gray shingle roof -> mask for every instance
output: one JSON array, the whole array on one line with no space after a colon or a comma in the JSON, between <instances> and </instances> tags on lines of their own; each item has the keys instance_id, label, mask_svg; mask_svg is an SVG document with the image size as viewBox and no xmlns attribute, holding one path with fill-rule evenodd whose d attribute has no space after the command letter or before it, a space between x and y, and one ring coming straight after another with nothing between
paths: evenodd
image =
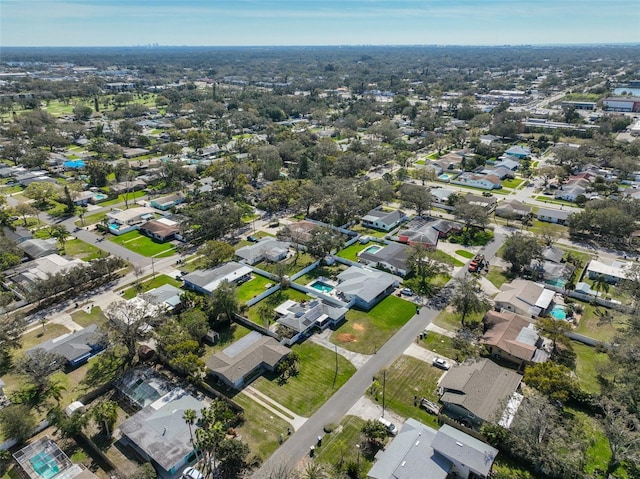
<instances>
[{"instance_id":1,"label":"gray shingle roof","mask_svg":"<svg viewBox=\"0 0 640 479\"><path fill-rule=\"evenodd\" d=\"M433 449L455 462L466 465L474 472L483 476L487 476L497 455L498 450L479 440L448 425L443 425L437 433L432 443Z\"/></svg>"},{"instance_id":2,"label":"gray shingle roof","mask_svg":"<svg viewBox=\"0 0 640 479\"><path fill-rule=\"evenodd\" d=\"M28 350L27 355L38 349L42 349L48 352L54 353L59 355L71 362L91 352L92 350L92 345L98 344L102 340L103 336L97 325L93 324L75 332L66 334L48 341L42 343Z\"/></svg>"}]
</instances>

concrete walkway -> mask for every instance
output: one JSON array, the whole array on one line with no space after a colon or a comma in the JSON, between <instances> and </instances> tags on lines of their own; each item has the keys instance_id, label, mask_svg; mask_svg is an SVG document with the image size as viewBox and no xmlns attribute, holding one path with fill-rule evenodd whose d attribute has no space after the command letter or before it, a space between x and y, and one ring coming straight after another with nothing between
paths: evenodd
<instances>
[{"instance_id":1,"label":"concrete walkway","mask_svg":"<svg viewBox=\"0 0 640 479\"><path fill-rule=\"evenodd\" d=\"M456 360L451 359L420 346L416 343L412 343L403 353L403 354L420 360L426 363L431 364L434 359L439 358L444 359L453 365L457 364Z\"/></svg>"},{"instance_id":2,"label":"concrete walkway","mask_svg":"<svg viewBox=\"0 0 640 479\"><path fill-rule=\"evenodd\" d=\"M336 351L354 365L358 369L361 367L370 359L371 355L367 355L350 351L334 344L329 341L329 337L332 332L329 328L318 334L315 334L310 337L311 341L333 351Z\"/></svg>"},{"instance_id":3,"label":"concrete walkway","mask_svg":"<svg viewBox=\"0 0 640 479\"><path fill-rule=\"evenodd\" d=\"M307 420L307 418L297 415L288 409L281 405L251 386L247 386L240 392L267 409L275 415L292 425L294 430L298 430Z\"/></svg>"},{"instance_id":4,"label":"concrete walkway","mask_svg":"<svg viewBox=\"0 0 640 479\"><path fill-rule=\"evenodd\" d=\"M443 328L436 325L432 322L430 323L429 323L425 329L428 331L430 331L444 336L451 337L451 338L455 337L455 333L446 329Z\"/></svg>"},{"instance_id":5,"label":"concrete walkway","mask_svg":"<svg viewBox=\"0 0 640 479\"><path fill-rule=\"evenodd\" d=\"M364 420L370 420L380 418L383 414L381 403L373 400L368 396L364 395L352 406L346 414L358 417ZM385 408L384 417L389 420L397 426L398 430L401 429L406 419L391 411Z\"/></svg>"}]
</instances>

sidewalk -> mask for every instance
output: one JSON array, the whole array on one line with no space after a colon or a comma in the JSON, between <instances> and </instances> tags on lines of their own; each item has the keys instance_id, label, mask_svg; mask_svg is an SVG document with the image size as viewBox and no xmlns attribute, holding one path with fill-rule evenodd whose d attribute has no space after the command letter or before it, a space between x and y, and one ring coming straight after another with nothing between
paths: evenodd
<instances>
[{"instance_id":1,"label":"sidewalk","mask_svg":"<svg viewBox=\"0 0 640 479\"><path fill-rule=\"evenodd\" d=\"M285 421L292 425L294 430L298 430L307 420L307 418L297 415L251 386L247 386L240 392L242 393Z\"/></svg>"},{"instance_id":2,"label":"sidewalk","mask_svg":"<svg viewBox=\"0 0 640 479\"><path fill-rule=\"evenodd\" d=\"M328 329L318 334L315 334L310 337L311 341L333 351L336 351L354 365L358 369L364 365L372 355L367 355L350 351L343 348L332 343L328 339L332 332L332 330Z\"/></svg>"}]
</instances>

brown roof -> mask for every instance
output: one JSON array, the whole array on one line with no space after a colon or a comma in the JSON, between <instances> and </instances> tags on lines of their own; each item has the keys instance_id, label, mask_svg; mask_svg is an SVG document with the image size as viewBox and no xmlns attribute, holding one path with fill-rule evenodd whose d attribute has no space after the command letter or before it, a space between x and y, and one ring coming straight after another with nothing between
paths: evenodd
<instances>
[{"instance_id":1,"label":"brown roof","mask_svg":"<svg viewBox=\"0 0 640 479\"><path fill-rule=\"evenodd\" d=\"M140 230L145 230L151 233L165 237L180 231L180 228L176 225L177 226L172 226L153 220L146 223L140 227Z\"/></svg>"},{"instance_id":2,"label":"brown roof","mask_svg":"<svg viewBox=\"0 0 640 479\"><path fill-rule=\"evenodd\" d=\"M492 421L497 419L497 415L504 406L503 401L516 391L521 381L522 377L514 371L501 367L487 359L482 359L475 362L467 363L455 366L445 374L439 386L445 391L441 397L441 402L456 404L466 409L482 419Z\"/></svg>"},{"instance_id":3,"label":"brown roof","mask_svg":"<svg viewBox=\"0 0 640 479\"><path fill-rule=\"evenodd\" d=\"M486 345L494 346L523 361L531 361L532 358L537 348L535 344L528 344L517 340L523 329L527 328L533 323L525 318L514 313L490 311L485 316L484 321L486 330L481 340Z\"/></svg>"},{"instance_id":4,"label":"brown roof","mask_svg":"<svg viewBox=\"0 0 640 479\"><path fill-rule=\"evenodd\" d=\"M271 336L263 336L259 333L252 332L224 350L217 353L206 362L206 366L215 374L225 378L230 384L236 384L249 373L261 366L266 366L271 370L285 357L290 353L290 349L282 345Z\"/></svg>"}]
</instances>

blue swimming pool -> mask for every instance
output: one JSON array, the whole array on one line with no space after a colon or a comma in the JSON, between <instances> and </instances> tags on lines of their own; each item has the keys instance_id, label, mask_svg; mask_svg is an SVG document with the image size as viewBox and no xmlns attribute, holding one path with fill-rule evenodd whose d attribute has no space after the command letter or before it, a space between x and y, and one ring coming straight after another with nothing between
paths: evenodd
<instances>
[{"instance_id":1,"label":"blue swimming pool","mask_svg":"<svg viewBox=\"0 0 640 479\"><path fill-rule=\"evenodd\" d=\"M319 291L324 293L328 293L332 291L334 287L328 284L321 281L316 281L309 286Z\"/></svg>"},{"instance_id":2,"label":"blue swimming pool","mask_svg":"<svg viewBox=\"0 0 640 479\"><path fill-rule=\"evenodd\" d=\"M369 246L362 251L362 253L367 253L374 254L384 248L381 247L383 246L376 245L373 245Z\"/></svg>"},{"instance_id":3,"label":"blue swimming pool","mask_svg":"<svg viewBox=\"0 0 640 479\"><path fill-rule=\"evenodd\" d=\"M567 314L565 309L564 306L556 305L553 308L550 313L553 318L557 320L566 320L567 318Z\"/></svg>"},{"instance_id":4,"label":"blue swimming pool","mask_svg":"<svg viewBox=\"0 0 640 479\"><path fill-rule=\"evenodd\" d=\"M60 472L60 468L53 457L49 453L42 451L37 454L29 460L34 470L38 476L44 479L50 479L56 476Z\"/></svg>"},{"instance_id":5,"label":"blue swimming pool","mask_svg":"<svg viewBox=\"0 0 640 479\"><path fill-rule=\"evenodd\" d=\"M95 201L101 201L107 199L108 197L107 195L100 193L98 193L93 196L93 197Z\"/></svg>"},{"instance_id":6,"label":"blue swimming pool","mask_svg":"<svg viewBox=\"0 0 640 479\"><path fill-rule=\"evenodd\" d=\"M118 225L114 223L110 223L109 225L109 229L113 230L117 230L119 229L119 225Z\"/></svg>"},{"instance_id":7,"label":"blue swimming pool","mask_svg":"<svg viewBox=\"0 0 640 479\"><path fill-rule=\"evenodd\" d=\"M441 174L437 177L442 180L448 180L455 176L454 174L444 173Z\"/></svg>"},{"instance_id":8,"label":"blue swimming pool","mask_svg":"<svg viewBox=\"0 0 640 479\"><path fill-rule=\"evenodd\" d=\"M75 169L84 168L85 164L86 163L82 160L68 160L70 161L65 161L63 164L65 167Z\"/></svg>"}]
</instances>

